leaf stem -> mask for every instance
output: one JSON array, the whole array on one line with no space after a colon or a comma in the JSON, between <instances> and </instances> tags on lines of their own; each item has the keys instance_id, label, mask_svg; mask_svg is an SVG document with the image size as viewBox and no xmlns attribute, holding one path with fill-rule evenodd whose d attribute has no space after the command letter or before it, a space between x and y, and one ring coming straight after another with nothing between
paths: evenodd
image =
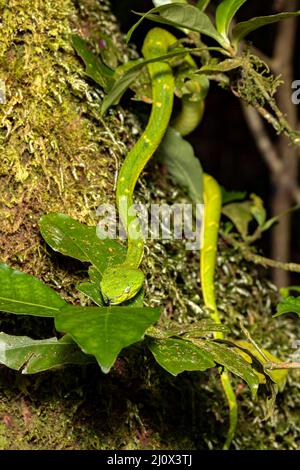
<instances>
[{"instance_id":1,"label":"leaf stem","mask_svg":"<svg viewBox=\"0 0 300 470\"><path fill-rule=\"evenodd\" d=\"M223 239L235 248L241 252L245 259L256 264L264 266L286 270L291 272L295 272L300 273L300 264L289 262L287 263L272 259L256 254L252 252L250 247L246 244L238 241L231 235L227 234L223 231L221 231L221 235Z\"/></svg>"}]
</instances>

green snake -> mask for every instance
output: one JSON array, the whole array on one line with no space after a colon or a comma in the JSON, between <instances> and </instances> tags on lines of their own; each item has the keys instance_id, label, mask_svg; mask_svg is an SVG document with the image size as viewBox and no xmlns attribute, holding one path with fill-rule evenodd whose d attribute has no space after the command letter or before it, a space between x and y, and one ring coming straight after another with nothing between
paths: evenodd
<instances>
[{"instance_id":1,"label":"green snake","mask_svg":"<svg viewBox=\"0 0 300 470\"><path fill-rule=\"evenodd\" d=\"M175 83L171 67L165 62L158 61L147 65L152 87L152 108L149 120L145 130L135 145L126 157L119 173L117 182L116 199L119 214L126 231L128 240L127 256L122 264L109 267L105 270L100 285L104 301L110 305L116 305L127 301L135 296L144 284L144 275L139 267L144 251L144 240L142 234L138 234L138 230L136 216L128 211L133 205L133 195L136 183L145 166L159 145L166 131L172 114ZM151 59L167 53L169 49L177 40L172 34L160 28L154 28L149 31L145 39L142 50L145 59Z\"/></svg>"}]
</instances>

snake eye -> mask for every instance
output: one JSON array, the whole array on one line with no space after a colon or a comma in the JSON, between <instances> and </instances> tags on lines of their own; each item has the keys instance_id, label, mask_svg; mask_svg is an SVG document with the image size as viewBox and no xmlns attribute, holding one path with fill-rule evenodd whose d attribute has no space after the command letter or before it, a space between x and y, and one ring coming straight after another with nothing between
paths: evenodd
<instances>
[{"instance_id":1,"label":"snake eye","mask_svg":"<svg viewBox=\"0 0 300 470\"><path fill-rule=\"evenodd\" d=\"M130 291L130 286L127 286L124 291L125 294L128 294Z\"/></svg>"}]
</instances>

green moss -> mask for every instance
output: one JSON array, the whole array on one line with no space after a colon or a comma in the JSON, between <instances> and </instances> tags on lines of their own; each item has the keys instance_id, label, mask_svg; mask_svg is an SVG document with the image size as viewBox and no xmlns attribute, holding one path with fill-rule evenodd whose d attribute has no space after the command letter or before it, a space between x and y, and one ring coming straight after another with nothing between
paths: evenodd
<instances>
[{"instance_id":1,"label":"green moss","mask_svg":"<svg viewBox=\"0 0 300 470\"><path fill-rule=\"evenodd\" d=\"M6 103L0 107L0 148L2 156L0 166L0 189L1 243L2 259L8 260L37 275L41 275L42 266L47 263L45 255L39 248L39 239L36 223L42 213L53 211L65 212L80 220L90 223L95 220L95 211L100 202L113 192L113 182L110 176L114 170L116 162L124 152L124 144L129 138L129 132L124 130L121 114L112 114L103 124L99 117L99 108L102 94L85 79L83 65L70 46L70 34L76 28L92 35L96 26L94 19L97 13L100 23L107 8L105 1L99 6L97 1L82 1L77 10L71 1L49 1L14 0L1 7L0 13L3 18L3 26L0 32L0 54L1 78L6 84ZM106 21L102 21L102 28L108 33L117 29L106 13ZM93 10L86 12L92 4Z\"/></svg>"}]
</instances>

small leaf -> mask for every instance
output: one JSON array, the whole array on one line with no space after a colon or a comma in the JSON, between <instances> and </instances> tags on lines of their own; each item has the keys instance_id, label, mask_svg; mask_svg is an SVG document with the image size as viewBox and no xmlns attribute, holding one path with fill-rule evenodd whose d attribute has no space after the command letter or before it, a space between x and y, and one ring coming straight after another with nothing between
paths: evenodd
<instances>
[{"instance_id":1,"label":"small leaf","mask_svg":"<svg viewBox=\"0 0 300 470\"><path fill-rule=\"evenodd\" d=\"M252 193L251 198L253 202L253 203L251 207L251 212L260 227L263 227L266 221L266 211L264 207L264 204L261 198Z\"/></svg>"},{"instance_id":2,"label":"small leaf","mask_svg":"<svg viewBox=\"0 0 300 470\"><path fill-rule=\"evenodd\" d=\"M194 203L202 203L202 195L203 187L202 183L203 173L199 160L194 155L193 147L187 141L183 139L177 131L169 127L162 142L159 147L156 153L160 162L166 165L171 176L174 181L185 189Z\"/></svg>"},{"instance_id":3,"label":"small leaf","mask_svg":"<svg viewBox=\"0 0 300 470\"><path fill-rule=\"evenodd\" d=\"M226 60L217 63L213 63L202 66L199 70L198 73L204 73L215 72L213 73L227 72L232 70L238 68L243 65L244 59L241 57L235 57L237 58L228 59L224 59Z\"/></svg>"},{"instance_id":4,"label":"small leaf","mask_svg":"<svg viewBox=\"0 0 300 470\"><path fill-rule=\"evenodd\" d=\"M259 380L256 373L246 360L241 357L239 353L227 346L210 340L192 339L192 343L196 345L203 350L211 355L212 359L218 364L222 365L229 371L243 379L248 385L251 391L253 397L256 395L259 384Z\"/></svg>"},{"instance_id":5,"label":"small leaf","mask_svg":"<svg viewBox=\"0 0 300 470\"><path fill-rule=\"evenodd\" d=\"M235 14L246 1L247 0L223 0L217 8L216 13L216 27L219 33L223 35L224 37L228 37L229 27L232 20Z\"/></svg>"},{"instance_id":6,"label":"small leaf","mask_svg":"<svg viewBox=\"0 0 300 470\"><path fill-rule=\"evenodd\" d=\"M238 203L230 203L223 207L222 213L231 220L236 227L240 234L242 235L243 239L246 239L248 234L248 227L253 217L251 211L251 202L249 201Z\"/></svg>"},{"instance_id":7,"label":"small leaf","mask_svg":"<svg viewBox=\"0 0 300 470\"><path fill-rule=\"evenodd\" d=\"M88 271L90 282L85 282L75 285L78 290L86 295L97 305L101 307L105 305L101 292L100 288L100 284L102 277L101 275L94 266L90 266Z\"/></svg>"},{"instance_id":8,"label":"small leaf","mask_svg":"<svg viewBox=\"0 0 300 470\"><path fill-rule=\"evenodd\" d=\"M288 12L271 15L267 16L255 17L247 21L242 22L237 24L233 29L232 34L232 40L234 44L238 45L240 41L250 33L255 30L263 26L277 22L294 17L300 15L300 10L295 12Z\"/></svg>"},{"instance_id":9,"label":"small leaf","mask_svg":"<svg viewBox=\"0 0 300 470\"><path fill-rule=\"evenodd\" d=\"M127 42L129 41L134 31L145 18L149 19L156 22L176 27L183 28L201 33L214 39L224 47L224 39L217 31L208 16L196 7L188 4L184 5L179 3L174 4L164 5L154 8L145 14L134 12L141 16L140 20L131 28L127 34Z\"/></svg>"},{"instance_id":10,"label":"small leaf","mask_svg":"<svg viewBox=\"0 0 300 470\"><path fill-rule=\"evenodd\" d=\"M288 296L290 297L285 298L278 304L277 308L277 312L274 316L274 318L286 313L296 313L300 318L300 296L298 297Z\"/></svg>"},{"instance_id":11,"label":"small leaf","mask_svg":"<svg viewBox=\"0 0 300 470\"><path fill-rule=\"evenodd\" d=\"M222 204L224 205L234 201L244 200L247 194L246 192L238 191L228 191L223 187L221 187L222 193Z\"/></svg>"},{"instance_id":12,"label":"small leaf","mask_svg":"<svg viewBox=\"0 0 300 470\"><path fill-rule=\"evenodd\" d=\"M162 340L153 340L149 341L148 345L155 359L159 364L162 367L170 373L175 376L185 371L204 371L215 366L215 363L211 357L211 355L191 343L178 339L164 339Z\"/></svg>"},{"instance_id":13,"label":"small leaf","mask_svg":"<svg viewBox=\"0 0 300 470\"><path fill-rule=\"evenodd\" d=\"M100 306L104 306L105 304L102 297L99 286L100 285L92 282L84 282L76 285L77 289L84 294L93 301L96 305Z\"/></svg>"},{"instance_id":14,"label":"small leaf","mask_svg":"<svg viewBox=\"0 0 300 470\"><path fill-rule=\"evenodd\" d=\"M72 35L72 44L78 54L84 62L86 67L86 75L91 78L105 90L113 84L114 80L114 70L113 70L103 63L100 57L96 57L89 49L88 45L85 40L80 37L76 35Z\"/></svg>"},{"instance_id":15,"label":"small leaf","mask_svg":"<svg viewBox=\"0 0 300 470\"><path fill-rule=\"evenodd\" d=\"M55 321L55 325L58 331L68 333L86 354L90 354L95 356L103 372L108 373L122 349L142 340L147 329L159 319L160 313L160 309L147 308L117 307L109 307L105 308L97 307L78 307L69 305L60 312Z\"/></svg>"},{"instance_id":16,"label":"small leaf","mask_svg":"<svg viewBox=\"0 0 300 470\"><path fill-rule=\"evenodd\" d=\"M86 355L81 352L71 338L66 336L59 340L56 337L44 340L34 340L25 336L13 336L0 332L0 363L12 369L20 371L24 374L33 374L69 364L77 364L82 365L94 362L94 358Z\"/></svg>"},{"instance_id":17,"label":"small leaf","mask_svg":"<svg viewBox=\"0 0 300 470\"><path fill-rule=\"evenodd\" d=\"M267 374L273 381L273 382L277 384L279 391L283 391L286 383L288 372L287 370L279 370L269 371L265 370L265 374ZM234 342L237 346L242 348L242 349L250 352L252 356L253 356L263 365L267 362L264 358L251 343L243 340L239 340ZM269 362L275 362L280 363L281 361L275 356L263 348L262 351L267 358L271 361Z\"/></svg>"},{"instance_id":18,"label":"small leaf","mask_svg":"<svg viewBox=\"0 0 300 470\"><path fill-rule=\"evenodd\" d=\"M5 264L0 264L0 310L5 312L19 314L30 315L44 317L54 317L60 309L66 305L66 302L53 290L38 279L30 275L14 270Z\"/></svg>"},{"instance_id":19,"label":"small leaf","mask_svg":"<svg viewBox=\"0 0 300 470\"><path fill-rule=\"evenodd\" d=\"M42 217L39 223L41 233L46 242L50 245L52 249L66 255L77 259L81 261L91 263L97 270L100 276L109 264L120 263L125 259L126 249L114 240L110 239L100 240L96 233L96 227L90 227L80 223L66 215L58 213L50 213Z\"/></svg>"}]
</instances>

